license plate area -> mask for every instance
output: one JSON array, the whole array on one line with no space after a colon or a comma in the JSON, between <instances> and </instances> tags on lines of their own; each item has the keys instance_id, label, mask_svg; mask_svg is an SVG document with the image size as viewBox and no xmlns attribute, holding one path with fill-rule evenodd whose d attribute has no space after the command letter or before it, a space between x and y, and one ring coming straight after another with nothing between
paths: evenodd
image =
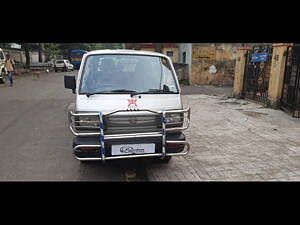
<instances>
[{"instance_id":1,"label":"license plate area","mask_svg":"<svg viewBox=\"0 0 300 225\"><path fill-rule=\"evenodd\" d=\"M111 148L111 154L112 156L119 155L129 155L140 154L144 154L155 153L155 144L153 143L149 143L145 144L141 143L142 144L128 144L112 145Z\"/></svg>"}]
</instances>

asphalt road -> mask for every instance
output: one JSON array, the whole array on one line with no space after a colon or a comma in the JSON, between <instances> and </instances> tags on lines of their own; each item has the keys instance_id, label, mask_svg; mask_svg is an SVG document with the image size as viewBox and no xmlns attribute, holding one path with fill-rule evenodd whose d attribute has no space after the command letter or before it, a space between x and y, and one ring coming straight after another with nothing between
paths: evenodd
<instances>
[{"instance_id":1,"label":"asphalt road","mask_svg":"<svg viewBox=\"0 0 300 225\"><path fill-rule=\"evenodd\" d=\"M67 108L68 104L74 101L75 96L68 90L64 88L63 79L63 75L68 74L75 74L75 72L70 72L66 73L42 73L39 79L31 75L15 78L15 86L10 87L6 84L0 84L0 181L127 181L125 180L143 181L147 180L147 175L146 168L149 161L139 160L128 160L108 161L104 163L98 162L84 165L73 157L71 148L73 135L69 131L67 119ZM137 178L129 179L127 178L128 171L135 171Z\"/></svg>"}]
</instances>

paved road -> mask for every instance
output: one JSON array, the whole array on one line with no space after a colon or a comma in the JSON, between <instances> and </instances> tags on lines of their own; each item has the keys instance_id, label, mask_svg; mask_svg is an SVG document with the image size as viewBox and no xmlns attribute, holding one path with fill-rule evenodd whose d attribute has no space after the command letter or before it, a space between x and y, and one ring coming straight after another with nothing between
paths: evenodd
<instances>
[{"instance_id":1,"label":"paved road","mask_svg":"<svg viewBox=\"0 0 300 225\"><path fill-rule=\"evenodd\" d=\"M300 128L300 121L281 111L264 108L259 105L242 100L228 99L223 95L229 95L232 89L228 87L199 86L195 87L183 87L183 103L192 108L190 129L185 132L191 145L191 151L189 155L182 157L174 157L168 165L149 159L108 161L104 165L100 162L84 165L72 157L71 145L73 136L69 131L67 120L67 105L74 101L74 95L63 87L63 73L44 73L39 79L29 76L16 79L15 86L11 87L7 85L0 84L0 181L99 181L126 181L128 172L136 171L137 177L132 181L173 181L250 180L266 181L273 180L300 180L300 144L299 140Z\"/></svg>"},{"instance_id":2,"label":"paved road","mask_svg":"<svg viewBox=\"0 0 300 225\"><path fill-rule=\"evenodd\" d=\"M20 77L15 80L15 86L11 87L7 85L0 84L0 181L74 181L78 180L87 181L122 181L127 179L125 175L126 171L130 171L135 170L137 175L136 180L147 180L144 164L142 160L131 161L125 160L106 162L105 164L99 163L93 163L89 165L83 165L72 156L72 152L71 145L73 137L69 130L67 122L67 105L74 100L74 96L69 90L64 89L63 78L64 73L43 73L39 79L31 76ZM69 72L70 75L75 72Z\"/></svg>"},{"instance_id":3,"label":"paved road","mask_svg":"<svg viewBox=\"0 0 300 225\"><path fill-rule=\"evenodd\" d=\"M190 105L192 109L191 116L191 124L189 128L185 133L191 145L191 151L187 156L174 158L169 164L165 164L148 165L147 170L148 180L155 181L300 181L300 119L296 119L280 110L273 110L254 103L243 100L231 99L220 95L215 96L199 94L197 95L187 95L183 96L183 102L186 106Z\"/></svg>"}]
</instances>

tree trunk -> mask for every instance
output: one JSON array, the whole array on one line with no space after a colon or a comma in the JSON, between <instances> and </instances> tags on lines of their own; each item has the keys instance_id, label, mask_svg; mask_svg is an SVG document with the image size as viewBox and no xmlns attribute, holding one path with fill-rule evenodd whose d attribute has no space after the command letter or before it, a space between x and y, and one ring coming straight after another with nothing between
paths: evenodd
<instances>
[{"instance_id":1,"label":"tree trunk","mask_svg":"<svg viewBox=\"0 0 300 225\"><path fill-rule=\"evenodd\" d=\"M67 54L68 60L71 60L71 51L72 49L70 44L68 44L67 47Z\"/></svg>"},{"instance_id":2,"label":"tree trunk","mask_svg":"<svg viewBox=\"0 0 300 225\"><path fill-rule=\"evenodd\" d=\"M42 63L43 62L42 55L42 54L44 50L44 44L43 43L39 43L39 62Z\"/></svg>"},{"instance_id":3,"label":"tree trunk","mask_svg":"<svg viewBox=\"0 0 300 225\"><path fill-rule=\"evenodd\" d=\"M24 43L23 45L24 47L26 60L25 67L26 69L30 69L30 58L29 47L29 43Z\"/></svg>"}]
</instances>

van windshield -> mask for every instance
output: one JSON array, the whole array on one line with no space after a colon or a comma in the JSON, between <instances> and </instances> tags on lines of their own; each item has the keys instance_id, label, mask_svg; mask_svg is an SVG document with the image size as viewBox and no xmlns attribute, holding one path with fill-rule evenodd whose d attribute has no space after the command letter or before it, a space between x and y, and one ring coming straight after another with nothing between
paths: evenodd
<instances>
[{"instance_id":1,"label":"van windshield","mask_svg":"<svg viewBox=\"0 0 300 225\"><path fill-rule=\"evenodd\" d=\"M178 90L171 67L171 66L166 58L155 56L129 55L122 54L118 55L112 54L105 55L101 54L102 55L91 55L86 58L81 78L79 94L106 93L124 93L129 92L133 93L144 92L155 93L155 89L159 93L178 93Z\"/></svg>"}]
</instances>

